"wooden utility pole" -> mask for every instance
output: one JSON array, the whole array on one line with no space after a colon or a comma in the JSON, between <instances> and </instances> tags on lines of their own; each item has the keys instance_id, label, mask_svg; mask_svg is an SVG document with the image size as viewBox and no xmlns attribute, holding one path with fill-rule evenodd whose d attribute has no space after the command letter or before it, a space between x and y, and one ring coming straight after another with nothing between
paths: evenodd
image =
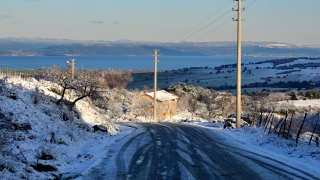
<instances>
[{"instance_id":1,"label":"wooden utility pole","mask_svg":"<svg viewBox=\"0 0 320 180\"><path fill-rule=\"evenodd\" d=\"M242 56L241 49L241 29L242 29L241 25L242 19L241 14L243 10L244 12L244 8L242 8L241 2L244 0L232 0L234 1L238 1L238 9L236 10L233 9L233 11L238 11L238 19L234 19L232 20L237 21L237 80L236 103L236 127L239 128L241 127L241 54Z\"/></svg>"},{"instance_id":2,"label":"wooden utility pole","mask_svg":"<svg viewBox=\"0 0 320 180\"><path fill-rule=\"evenodd\" d=\"M8 63L6 63L6 77L8 77Z\"/></svg>"},{"instance_id":3,"label":"wooden utility pole","mask_svg":"<svg viewBox=\"0 0 320 180\"><path fill-rule=\"evenodd\" d=\"M158 50L156 49L152 50L154 51L154 55L153 53L154 58L153 63L154 61L154 100L153 119L155 123L157 120L156 102L157 101L156 99L157 83L157 65L158 59L157 61L157 56L159 56L158 54Z\"/></svg>"},{"instance_id":4,"label":"wooden utility pole","mask_svg":"<svg viewBox=\"0 0 320 180\"><path fill-rule=\"evenodd\" d=\"M76 59L71 59L72 63L71 61L71 74L73 80L74 78L74 72L75 64L74 60Z\"/></svg>"}]
</instances>

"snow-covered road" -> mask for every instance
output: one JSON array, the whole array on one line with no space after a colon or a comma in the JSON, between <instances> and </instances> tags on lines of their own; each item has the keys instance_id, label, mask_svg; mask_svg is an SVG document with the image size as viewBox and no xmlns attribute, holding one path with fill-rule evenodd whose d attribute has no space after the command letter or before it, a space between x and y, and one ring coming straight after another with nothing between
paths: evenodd
<instances>
[{"instance_id":1,"label":"snow-covered road","mask_svg":"<svg viewBox=\"0 0 320 180\"><path fill-rule=\"evenodd\" d=\"M319 179L316 175L271 156L245 148L238 143L234 143L224 137L223 134L208 128L180 123L169 123L151 124L147 123L135 124L130 124L126 123L121 125L134 126L136 130L130 137L121 139L109 147L105 158L87 174L78 179L181 179L278 179Z\"/></svg>"}]
</instances>

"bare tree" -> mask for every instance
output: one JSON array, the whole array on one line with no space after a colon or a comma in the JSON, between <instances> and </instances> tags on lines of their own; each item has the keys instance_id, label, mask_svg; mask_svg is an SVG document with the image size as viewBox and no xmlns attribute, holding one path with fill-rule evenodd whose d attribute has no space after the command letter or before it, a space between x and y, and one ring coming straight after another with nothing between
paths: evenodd
<instances>
[{"instance_id":1,"label":"bare tree","mask_svg":"<svg viewBox=\"0 0 320 180\"><path fill-rule=\"evenodd\" d=\"M231 112L234 113L235 111L235 102L236 100L234 96L230 93L221 93L216 99L215 101L217 106L220 110L220 114L224 116Z\"/></svg>"},{"instance_id":2,"label":"bare tree","mask_svg":"<svg viewBox=\"0 0 320 180\"><path fill-rule=\"evenodd\" d=\"M207 92L202 98L203 101L206 106L207 112L208 110L208 115L209 117L213 115L214 113L215 108L216 110L216 103L215 103L217 96L220 93L216 93L212 91L207 91Z\"/></svg>"},{"instance_id":3,"label":"bare tree","mask_svg":"<svg viewBox=\"0 0 320 180\"><path fill-rule=\"evenodd\" d=\"M119 92L114 89L115 90L110 90L104 93L103 92L103 97L98 99L98 101L101 103L98 106L107 111L109 116L112 118L116 118L114 119L121 117L122 113L123 113L122 100L121 96L124 92L125 91Z\"/></svg>"},{"instance_id":4,"label":"bare tree","mask_svg":"<svg viewBox=\"0 0 320 180\"><path fill-rule=\"evenodd\" d=\"M98 98L101 98L100 93L104 85L98 70L87 70L83 71L78 71L75 78L72 83L72 88L74 91L76 97L70 105L69 108L72 109L76 103L78 101L87 97L88 97L94 100Z\"/></svg>"},{"instance_id":5,"label":"bare tree","mask_svg":"<svg viewBox=\"0 0 320 180\"><path fill-rule=\"evenodd\" d=\"M196 98L189 98L187 102L188 103L188 107L187 105L189 112L191 112L193 116L195 113L200 107Z\"/></svg>"},{"instance_id":6,"label":"bare tree","mask_svg":"<svg viewBox=\"0 0 320 180\"><path fill-rule=\"evenodd\" d=\"M252 118L253 123L252 125L258 124L260 125L262 123L263 115L264 112L269 112L272 108L272 104L269 103L269 98L268 100L269 93L264 91L260 92L255 92L251 97L251 103L249 103L250 108L252 111L253 120Z\"/></svg>"},{"instance_id":7,"label":"bare tree","mask_svg":"<svg viewBox=\"0 0 320 180\"><path fill-rule=\"evenodd\" d=\"M53 66L53 67L46 69L45 70L46 77L51 81L58 84L58 85L62 87L61 98L55 103L59 105L63 99L65 94L66 90L71 89L73 88L72 83L71 70L70 72L69 67L66 66L61 68L57 66Z\"/></svg>"},{"instance_id":8,"label":"bare tree","mask_svg":"<svg viewBox=\"0 0 320 180\"><path fill-rule=\"evenodd\" d=\"M186 94L183 95L181 95L178 101L178 106L177 108L179 112L184 112L189 110L189 106L188 108L189 103L188 103L190 99L194 98L190 95Z\"/></svg>"},{"instance_id":9,"label":"bare tree","mask_svg":"<svg viewBox=\"0 0 320 180\"><path fill-rule=\"evenodd\" d=\"M109 87L110 89L117 88L124 88L127 84L133 80L133 78L130 72L128 71L116 70L110 69L108 70L103 72L103 77L108 88Z\"/></svg>"},{"instance_id":10,"label":"bare tree","mask_svg":"<svg viewBox=\"0 0 320 180\"><path fill-rule=\"evenodd\" d=\"M153 104L152 102L147 100L143 98L136 98L132 101L131 110L131 111L135 117L141 116L145 118L145 119L150 118L151 120L151 116L153 115Z\"/></svg>"}]
</instances>

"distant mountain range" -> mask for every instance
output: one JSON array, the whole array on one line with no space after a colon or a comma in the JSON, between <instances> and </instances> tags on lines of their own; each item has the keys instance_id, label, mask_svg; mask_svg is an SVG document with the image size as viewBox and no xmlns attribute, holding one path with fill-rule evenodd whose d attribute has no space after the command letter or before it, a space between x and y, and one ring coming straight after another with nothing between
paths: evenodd
<instances>
[{"instance_id":1,"label":"distant mountain range","mask_svg":"<svg viewBox=\"0 0 320 180\"><path fill-rule=\"evenodd\" d=\"M162 56L228 56L235 55L237 49L236 42L197 42L163 43L124 40L114 41L102 41L58 39L30 38L2 38L0 41L0 55L5 56L69 56L92 55L152 55L154 49L159 49ZM306 56L320 56L320 46L288 44L289 43L267 42L242 42L242 54L245 56Z\"/></svg>"}]
</instances>

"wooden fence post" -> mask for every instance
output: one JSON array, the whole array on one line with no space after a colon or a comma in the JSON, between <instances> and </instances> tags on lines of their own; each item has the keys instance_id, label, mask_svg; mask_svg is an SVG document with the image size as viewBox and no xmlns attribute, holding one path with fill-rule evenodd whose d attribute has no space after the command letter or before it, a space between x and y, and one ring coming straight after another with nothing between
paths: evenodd
<instances>
[{"instance_id":1,"label":"wooden fence post","mask_svg":"<svg viewBox=\"0 0 320 180\"><path fill-rule=\"evenodd\" d=\"M286 117L284 121L283 132L282 136L283 134L283 138L285 136L286 124L288 115L288 111L286 111ZM281 129L280 130L281 132Z\"/></svg>"},{"instance_id":2,"label":"wooden fence post","mask_svg":"<svg viewBox=\"0 0 320 180\"><path fill-rule=\"evenodd\" d=\"M293 110L292 114L289 126L288 130L288 134L290 134L290 132L292 124L294 112Z\"/></svg>"},{"instance_id":3,"label":"wooden fence post","mask_svg":"<svg viewBox=\"0 0 320 180\"><path fill-rule=\"evenodd\" d=\"M309 141L309 145L310 145L314 134L317 126L318 124L319 118L319 114L318 112L317 117L318 117L316 123L316 125L314 127L313 132L311 136Z\"/></svg>"},{"instance_id":4,"label":"wooden fence post","mask_svg":"<svg viewBox=\"0 0 320 180\"><path fill-rule=\"evenodd\" d=\"M302 129L307 116L307 113L305 113L304 119L299 129L296 139L296 146L298 144L298 140Z\"/></svg>"}]
</instances>

